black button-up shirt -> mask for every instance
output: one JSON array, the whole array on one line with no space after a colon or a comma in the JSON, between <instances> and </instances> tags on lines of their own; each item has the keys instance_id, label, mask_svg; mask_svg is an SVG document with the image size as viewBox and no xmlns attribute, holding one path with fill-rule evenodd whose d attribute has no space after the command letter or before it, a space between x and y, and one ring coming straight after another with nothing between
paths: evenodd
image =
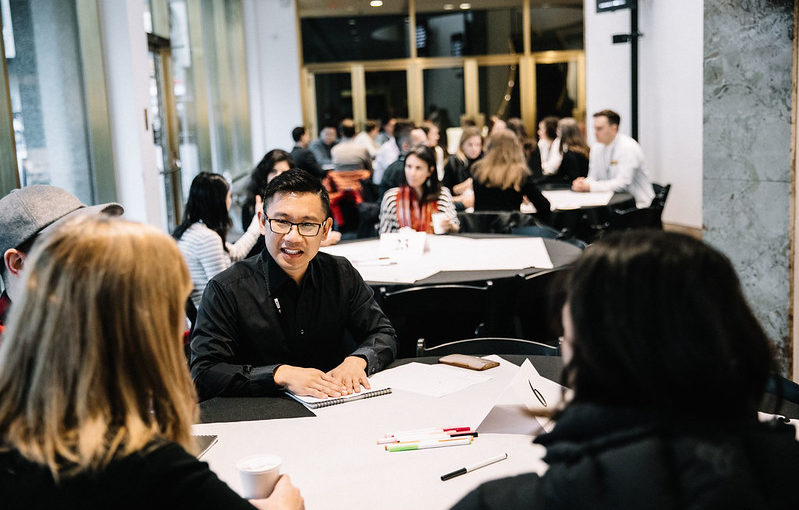
<instances>
[{"instance_id":1,"label":"black button-up shirt","mask_svg":"<svg viewBox=\"0 0 799 510\"><path fill-rule=\"evenodd\" d=\"M264 250L260 255L237 263L211 279L206 287L198 313L191 344L191 372L201 400L219 395L254 396L273 393L279 389L274 382L274 371L281 363L329 371L353 354L367 360L366 374L371 375L388 365L396 354L396 335L394 329L373 298L373 292L347 260L320 252L311 261L300 285L295 283Z\"/></svg>"}]
</instances>

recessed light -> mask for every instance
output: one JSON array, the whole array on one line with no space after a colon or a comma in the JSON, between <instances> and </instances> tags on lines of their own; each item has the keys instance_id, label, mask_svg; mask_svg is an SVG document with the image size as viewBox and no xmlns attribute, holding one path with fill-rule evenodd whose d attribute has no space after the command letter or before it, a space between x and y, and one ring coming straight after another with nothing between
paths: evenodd
<instances>
[{"instance_id":1,"label":"recessed light","mask_svg":"<svg viewBox=\"0 0 799 510\"><path fill-rule=\"evenodd\" d=\"M453 5L455 4L448 3L446 4L444 4L443 7L444 10L453 10L455 6Z\"/></svg>"},{"instance_id":2,"label":"recessed light","mask_svg":"<svg viewBox=\"0 0 799 510\"><path fill-rule=\"evenodd\" d=\"M463 10L467 10L471 8L471 4L469 3L461 3L459 6L459 8Z\"/></svg>"},{"instance_id":3,"label":"recessed light","mask_svg":"<svg viewBox=\"0 0 799 510\"><path fill-rule=\"evenodd\" d=\"M371 0L370 2L370 6L373 7L379 7L383 6L383 1L381 0Z\"/></svg>"}]
</instances>

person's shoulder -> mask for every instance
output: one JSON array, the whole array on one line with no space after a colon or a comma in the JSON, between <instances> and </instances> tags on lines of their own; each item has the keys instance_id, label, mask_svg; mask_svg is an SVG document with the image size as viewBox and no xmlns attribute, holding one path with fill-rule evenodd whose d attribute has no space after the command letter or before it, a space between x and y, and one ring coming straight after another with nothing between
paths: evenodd
<instances>
[{"instance_id":1,"label":"person's shoulder","mask_svg":"<svg viewBox=\"0 0 799 510\"><path fill-rule=\"evenodd\" d=\"M250 283L251 279L261 274L262 256L260 253L259 255L244 259L233 264L228 268L212 277L209 284L212 283L223 288L227 288L238 285L243 281Z\"/></svg>"}]
</instances>

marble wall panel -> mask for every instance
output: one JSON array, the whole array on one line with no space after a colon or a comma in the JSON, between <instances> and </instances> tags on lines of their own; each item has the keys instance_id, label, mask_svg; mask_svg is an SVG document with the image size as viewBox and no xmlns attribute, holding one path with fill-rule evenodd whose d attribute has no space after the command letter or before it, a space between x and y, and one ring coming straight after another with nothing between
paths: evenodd
<instances>
[{"instance_id":1,"label":"marble wall panel","mask_svg":"<svg viewBox=\"0 0 799 510\"><path fill-rule=\"evenodd\" d=\"M793 3L789 0L705 0L704 43L703 136L703 209L704 239L729 256L739 274L746 296L769 336L776 344L783 373L787 373L790 359L789 346L789 315L790 143L790 135Z\"/></svg>"}]
</instances>

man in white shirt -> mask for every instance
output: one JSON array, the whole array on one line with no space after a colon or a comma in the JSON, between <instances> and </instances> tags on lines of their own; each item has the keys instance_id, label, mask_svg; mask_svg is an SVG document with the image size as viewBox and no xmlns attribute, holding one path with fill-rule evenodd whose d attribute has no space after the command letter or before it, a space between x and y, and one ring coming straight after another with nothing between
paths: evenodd
<instances>
[{"instance_id":1,"label":"man in white shirt","mask_svg":"<svg viewBox=\"0 0 799 510\"><path fill-rule=\"evenodd\" d=\"M654 191L647 171L642 149L634 139L618 132L620 117L615 111L604 110L594 114L594 130L597 143L591 148L587 178L576 178L572 185L572 190L581 192L596 191L625 191L633 195L638 208L649 207L654 197Z\"/></svg>"}]
</instances>

